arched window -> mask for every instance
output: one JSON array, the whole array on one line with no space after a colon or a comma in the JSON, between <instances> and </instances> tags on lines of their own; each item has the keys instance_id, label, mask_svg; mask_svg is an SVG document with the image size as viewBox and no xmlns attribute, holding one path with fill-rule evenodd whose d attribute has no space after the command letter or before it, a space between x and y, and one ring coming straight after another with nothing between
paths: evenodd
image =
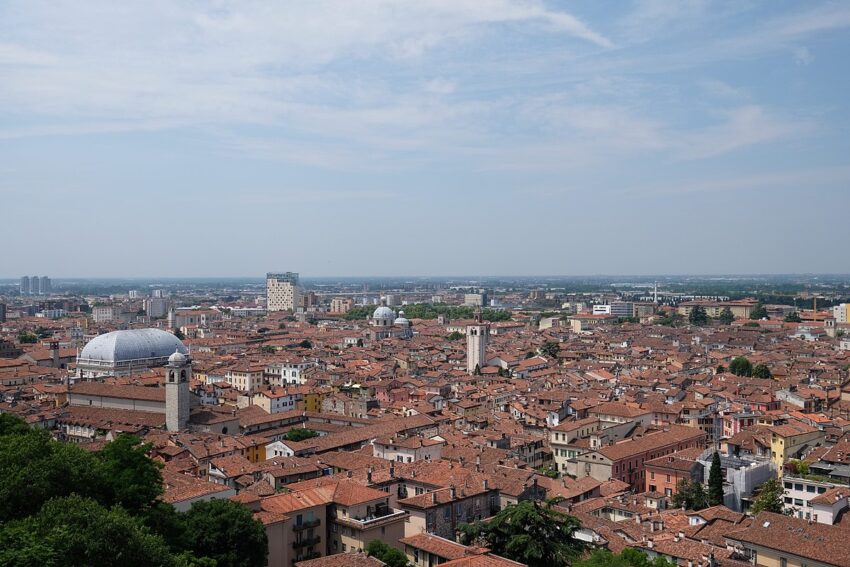
<instances>
[{"instance_id":1,"label":"arched window","mask_svg":"<svg viewBox=\"0 0 850 567\"><path fill-rule=\"evenodd\" d=\"M180 375L181 381L185 381L186 379L186 372L185 370L181 370L181 374Z\"/></svg>"}]
</instances>

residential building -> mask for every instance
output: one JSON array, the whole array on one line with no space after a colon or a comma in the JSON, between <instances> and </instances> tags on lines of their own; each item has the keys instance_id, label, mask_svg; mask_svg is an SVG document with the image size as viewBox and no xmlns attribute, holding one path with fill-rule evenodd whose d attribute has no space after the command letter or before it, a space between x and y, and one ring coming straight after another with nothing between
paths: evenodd
<instances>
[{"instance_id":1,"label":"residential building","mask_svg":"<svg viewBox=\"0 0 850 567\"><path fill-rule=\"evenodd\" d=\"M281 311L294 311L299 302L299 293L298 289L299 277L297 273L291 272L283 273L268 273L266 279L266 293L267 301L266 306L268 311L272 312Z\"/></svg>"}]
</instances>

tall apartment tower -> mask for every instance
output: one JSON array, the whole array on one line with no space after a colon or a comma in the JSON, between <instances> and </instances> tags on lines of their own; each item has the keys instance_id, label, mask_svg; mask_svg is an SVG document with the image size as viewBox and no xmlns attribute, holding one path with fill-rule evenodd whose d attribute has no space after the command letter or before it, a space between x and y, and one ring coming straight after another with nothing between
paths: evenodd
<instances>
[{"instance_id":1,"label":"tall apartment tower","mask_svg":"<svg viewBox=\"0 0 850 567\"><path fill-rule=\"evenodd\" d=\"M6 319L7 307L5 303L0 303L0 323L2 323L6 322Z\"/></svg>"},{"instance_id":2,"label":"tall apartment tower","mask_svg":"<svg viewBox=\"0 0 850 567\"><path fill-rule=\"evenodd\" d=\"M51 283L50 278L46 276L42 276L39 280L39 295L49 295L51 292Z\"/></svg>"},{"instance_id":3,"label":"tall apartment tower","mask_svg":"<svg viewBox=\"0 0 850 567\"><path fill-rule=\"evenodd\" d=\"M298 273L286 272L284 273L268 273L266 282L267 284L267 309L269 312L276 311L295 311L299 303L298 292Z\"/></svg>"},{"instance_id":4,"label":"tall apartment tower","mask_svg":"<svg viewBox=\"0 0 850 567\"><path fill-rule=\"evenodd\" d=\"M175 432L185 430L189 420L190 408L190 382L192 375L191 358L176 351L169 358L166 367L166 426L168 431Z\"/></svg>"},{"instance_id":5,"label":"tall apartment tower","mask_svg":"<svg viewBox=\"0 0 850 567\"><path fill-rule=\"evenodd\" d=\"M30 278L27 276L22 276L20 283L20 295L30 295Z\"/></svg>"},{"instance_id":6,"label":"tall apartment tower","mask_svg":"<svg viewBox=\"0 0 850 567\"><path fill-rule=\"evenodd\" d=\"M489 338L490 327L488 323L482 321L480 309L476 317L476 323L466 326L467 342L467 373L472 376L475 372L476 368L481 369L486 363L486 350Z\"/></svg>"}]
</instances>

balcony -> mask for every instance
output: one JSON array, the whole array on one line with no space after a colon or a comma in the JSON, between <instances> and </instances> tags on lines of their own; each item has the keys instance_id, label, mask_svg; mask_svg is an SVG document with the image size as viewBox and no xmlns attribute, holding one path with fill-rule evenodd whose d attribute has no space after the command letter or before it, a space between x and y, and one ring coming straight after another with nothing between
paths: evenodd
<instances>
[{"instance_id":1,"label":"balcony","mask_svg":"<svg viewBox=\"0 0 850 567\"><path fill-rule=\"evenodd\" d=\"M313 536L294 541L293 544L293 548L298 549L305 547L310 547L319 543L321 540L320 536Z\"/></svg>"},{"instance_id":2,"label":"balcony","mask_svg":"<svg viewBox=\"0 0 850 567\"><path fill-rule=\"evenodd\" d=\"M402 520L410 514L406 511L402 510L386 509L375 514L364 518L345 517L338 517L334 519L335 522L361 530L367 529L387 523L391 523L395 521Z\"/></svg>"},{"instance_id":3,"label":"balcony","mask_svg":"<svg viewBox=\"0 0 850 567\"><path fill-rule=\"evenodd\" d=\"M302 523L297 523L293 525L293 531L297 532L302 531L305 529L314 528L320 525L320 519L316 518L316 519L300 522Z\"/></svg>"}]
</instances>

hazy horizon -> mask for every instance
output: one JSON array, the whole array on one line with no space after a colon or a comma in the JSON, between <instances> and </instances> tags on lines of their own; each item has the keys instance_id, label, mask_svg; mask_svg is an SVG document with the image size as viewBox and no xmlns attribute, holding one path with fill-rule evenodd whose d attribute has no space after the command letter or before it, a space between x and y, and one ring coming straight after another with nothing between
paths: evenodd
<instances>
[{"instance_id":1,"label":"hazy horizon","mask_svg":"<svg viewBox=\"0 0 850 567\"><path fill-rule=\"evenodd\" d=\"M317 277L452 273L695 274L810 274L839 272L850 267L850 249L842 235L850 208L850 78L845 70L850 47L850 2L591 1L497 0L238 2L205 3L8 0L0 4L0 192L3 271L13 278L26 274L104 278L119 273L182 277L195 273L258 274L285 269Z\"/></svg>"}]
</instances>

